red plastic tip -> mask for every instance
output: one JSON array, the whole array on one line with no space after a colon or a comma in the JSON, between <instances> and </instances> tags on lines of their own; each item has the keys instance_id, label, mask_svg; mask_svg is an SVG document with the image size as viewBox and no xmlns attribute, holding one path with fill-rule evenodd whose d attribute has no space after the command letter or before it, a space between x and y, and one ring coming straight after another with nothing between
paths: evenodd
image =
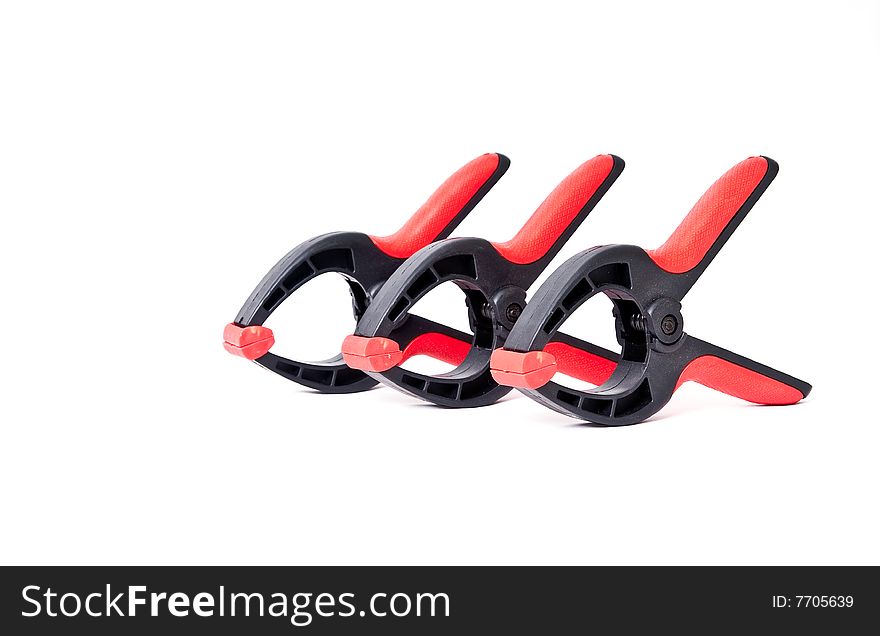
<instances>
[{"instance_id":1,"label":"red plastic tip","mask_svg":"<svg viewBox=\"0 0 880 636\"><path fill-rule=\"evenodd\" d=\"M556 358L552 354L542 351L519 352L502 349L497 349L492 354L490 362L492 377L498 384L518 388L536 389L548 383L553 377L557 370Z\"/></svg>"},{"instance_id":2,"label":"red plastic tip","mask_svg":"<svg viewBox=\"0 0 880 636\"><path fill-rule=\"evenodd\" d=\"M402 361L403 355L397 343L389 338L379 337L365 337L350 335L345 338L342 347L343 359L349 367L364 371L381 372L386 371L398 365Z\"/></svg>"},{"instance_id":3,"label":"red plastic tip","mask_svg":"<svg viewBox=\"0 0 880 636\"><path fill-rule=\"evenodd\" d=\"M272 330L263 326L251 326L243 327L231 322L224 328L224 348L230 353L251 360L259 358L266 354L275 342Z\"/></svg>"}]
</instances>

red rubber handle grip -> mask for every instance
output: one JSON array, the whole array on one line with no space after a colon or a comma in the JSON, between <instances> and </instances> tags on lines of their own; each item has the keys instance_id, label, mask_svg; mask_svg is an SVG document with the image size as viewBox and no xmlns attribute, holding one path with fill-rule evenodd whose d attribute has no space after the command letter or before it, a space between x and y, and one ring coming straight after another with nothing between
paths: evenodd
<instances>
[{"instance_id":1,"label":"red rubber handle grip","mask_svg":"<svg viewBox=\"0 0 880 636\"><path fill-rule=\"evenodd\" d=\"M558 372L564 375L596 385L600 385L607 381L617 366L617 362L561 342L550 342L545 346L543 351L555 357Z\"/></svg>"},{"instance_id":2,"label":"red rubber handle grip","mask_svg":"<svg viewBox=\"0 0 880 636\"><path fill-rule=\"evenodd\" d=\"M376 246L390 256L397 258L407 258L420 249L436 240L446 237L504 173L509 165L509 161L501 155L494 153L489 153L476 158L461 168L446 180L396 233L385 237L370 237Z\"/></svg>"},{"instance_id":3,"label":"red rubber handle grip","mask_svg":"<svg viewBox=\"0 0 880 636\"><path fill-rule=\"evenodd\" d=\"M504 243L492 243L496 250L507 260L517 264L530 264L547 255L559 241L572 224L612 173L615 165L615 158L610 155L600 155L583 164L561 182L549 195L512 239Z\"/></svg>"},{"instance_id":4,"label":"red rubber handle grip","mask_svg":"<svg viewBox=\"0 0 880 636\"><path fill-rule=\"evenodd\" d=\"M702 196L678 227L664 244L648 253L657 265L668 272L680 274L689 271L701 263L727 226L742 209L741 219L751 206L743 207L768 173L771 164L766 157L751 157L733 167L713 184Z\"/></svg>"},{"instance_id":5,"label":"red rubber handle grip","mask_svg":"<svg viewBox=\"0 0 880 636\"><path fill-rule=\"evenodd\" d=\"M744 400L763 405L787 405L797 403L806 396L794 387L750 369L712 355L704 355L693 360L687 365L681 374L675 388L677 390L684 382L693 381L713 389Z\"/></svg>"},{"instance_id":6,"label":"red rubber handle grip","mask_svg":"<svg viewBox=\"0 0 880 636\"><path fill-rule=\"evenodd\" d=\"M471 348L471 341L464 341L445 334L433 332L422 334L413 339L403 350L400 364L413 357L424 355L457 366L463 362Z\"/></svg>"}]
</instances>

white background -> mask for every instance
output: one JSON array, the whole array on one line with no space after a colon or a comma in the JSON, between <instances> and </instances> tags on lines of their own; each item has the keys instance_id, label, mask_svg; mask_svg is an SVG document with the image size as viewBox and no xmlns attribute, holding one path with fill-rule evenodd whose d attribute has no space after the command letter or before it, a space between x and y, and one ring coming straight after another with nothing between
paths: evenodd
<instances>
[{"instance_id":1,"label":"white background","mask_svg":"<svg viewBox=\"0 0 880 636\"><path fill-rule=\"evenodd\" d=\"M0 11L0 268L2 279L2 440L0 446L0 561L7 563L769 563L879 563L876 260L880 131L880 10L872 2L760 2L718 3L447 3L5 2ZM456 234L507 240L560 179L593 155L610 151L626 159L628 168L555 262L595 244L621 242L656 247L715 178L747 155L767 154L782 165L776 180L689 296L684 307L687 331L811 381L815 392L798 407L758 408L695 385L685 386L659 416L642 425L613 429L584 427L515 393L492 407L452 412L424 405L386 388L349 396L320 396L223 352L220 334L256 283L284 252L313 235L334 230L392 233L448 174L479 153L505 152L513 167ZM317 346L308 329L329 329L328 347L353 330L343 285L336 280L310 286L277 326L279 347ZM608 343L612 323L602 306L595 340Z\"/></svg>"}]
</instances>

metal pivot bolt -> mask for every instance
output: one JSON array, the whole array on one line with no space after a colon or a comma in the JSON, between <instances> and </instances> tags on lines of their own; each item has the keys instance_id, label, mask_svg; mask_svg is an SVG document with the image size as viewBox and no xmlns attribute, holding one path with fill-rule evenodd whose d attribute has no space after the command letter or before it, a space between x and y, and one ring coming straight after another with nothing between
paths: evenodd
<instances>
[{"instance_id":1,"label":"metal pivot bolt","mask_svg":"<svg viewBox=\"0 0 880 636\"><path fill-rule=\"evenodd\" d=\"M506 314L507 319L511 322L515 322L519 318L522 313L523 308L520 304L516 303L511 303L506 310Z\"/></svg>"}]
</instances>

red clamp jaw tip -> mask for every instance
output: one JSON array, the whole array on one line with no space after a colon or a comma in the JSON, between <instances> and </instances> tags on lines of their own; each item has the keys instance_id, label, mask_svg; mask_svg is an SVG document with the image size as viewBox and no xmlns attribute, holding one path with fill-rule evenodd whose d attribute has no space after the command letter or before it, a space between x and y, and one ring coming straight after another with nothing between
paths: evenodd
<instances>
[{"instance_id":1,"label":"red clamp jaw tip","mask_svg":"<svg viewBox=\"0 0 880 636\"><path fill-rule=\"evenodd\" d=\"M520 352L501 349L497 349L492 353L490 364L492 377L498 384L518 388L535 389L545 385L553 378L557 371L557 363L553 355L543 351Z\"/></svg>"},{"instance_id":2,"label":"red clamp jaw tip","mask_svg":"<svg viewBox=\"0 0 880 636\"><path fill-rule=\"evenodd\" d=\"M224 329L224 348L231 354L251 360L255 360L266 354L275 342L272 330L263 326L252 326L242 327L234 323L229 323Z\"/></svg>"},{"instance_id":3,"label":"red clamp jaw tip","mask_svg":"<svg viewBox=\"0 0 880 636\"><path fill-rule=\"evenodd\" d=\"M349 367L363 371L378 372L384 372L400 364L404 356L397 342L388 338L380 337L365 337L350 335L343 340L342 351L343 359Z\"/></svg>"}]
</instances>

